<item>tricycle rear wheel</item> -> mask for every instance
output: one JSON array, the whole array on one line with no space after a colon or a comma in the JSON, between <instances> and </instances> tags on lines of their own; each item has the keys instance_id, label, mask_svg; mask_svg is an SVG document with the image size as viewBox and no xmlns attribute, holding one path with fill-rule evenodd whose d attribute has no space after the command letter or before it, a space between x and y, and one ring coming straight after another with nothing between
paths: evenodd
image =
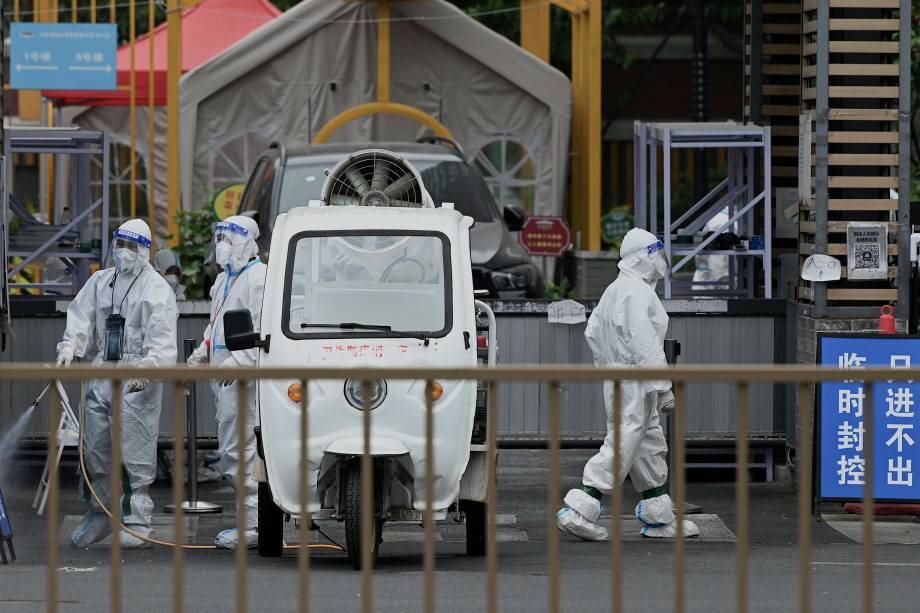
<instances>
[{"instance_id":1,"label":"tricycle rear wheel","mask_svg":"<svg viewBox=\"0 0 920 613\"><path fill-rule=\"evenodd\" d=\"M258 552L260 557L280 557L283 552L283 513L273 500L270 487L267 482L258 482Z\"/></svg>"},{"instance_id":2,"label":"tricycle rear wheel","mask_svg":"<svg viewBox=\"0 0 920 613\"><path fill-rule=\"evenodd\" d=\"M368 546L371 550L371 568L375 566L382 535L383 520L378 517L374 508L372 522L373 545L363 545L363 535L361 519L363 503L363 493L361 473L361 460L354 460L347 463L342 473L343 508L346 537L346 544L348 559L353 569L361 570L361 557L362 546Z\"/></svg>"},{"instance_id":3,"label":"tricycle rear wheel","mask_svg":"<svg viewBox=\"0 0 920 613\"><path fill-rule=\"evenodd\" d=\"M486 503L478 501L466 500L460 500L460 509L464 512L466 528L466 552L468 556L474 556L479 557L485 555L486 551Z\"/></svg>"}]
</instances>

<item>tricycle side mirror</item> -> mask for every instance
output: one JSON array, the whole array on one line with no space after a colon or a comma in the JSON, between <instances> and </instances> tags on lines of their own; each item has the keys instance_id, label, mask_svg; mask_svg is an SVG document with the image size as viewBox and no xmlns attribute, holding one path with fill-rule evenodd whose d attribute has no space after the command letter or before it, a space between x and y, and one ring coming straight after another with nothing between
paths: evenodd
<instances>
[{"instance_id":1,"label":"tricycle side mirror","mask_svg":"<svg viewBox=\"0 0 920 613\"><path fill-rule=\"evenodd\" d=\"M225 312L223 316L225 344L230 351L248 350L257 347L264 347L267 353L269 347L270 335L264 341L258 333L253 331L253 326L250 312L246 309L236 309Z\"/></svg>"},{"instance_id":2,"label":"tricycle side mirror","mask_svg":"<svg viewBox=\"0 0 920 613\"><path fill-rule=\"evenodd\" d=\"M510 232L515 232L520 231L523 227L526 220L526 214L520 207L512 205L504 206L503 213L504 220Z\"/></svg>"}]
</instances>

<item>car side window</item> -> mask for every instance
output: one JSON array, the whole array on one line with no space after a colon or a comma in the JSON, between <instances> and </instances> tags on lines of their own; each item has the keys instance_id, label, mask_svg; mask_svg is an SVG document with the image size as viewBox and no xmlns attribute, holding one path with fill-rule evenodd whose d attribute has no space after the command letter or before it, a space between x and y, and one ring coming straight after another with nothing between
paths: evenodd
<instances>
[{"instance_id":1,"label":"car side window","mask_svg":"<svg viewBox=\"0 0 920 613\"><path fill-rule=\"evenodd\" d=\"M270 244L270 225L272 221L271 210L273 186L275 172L273 160L267 158L261 158L252 173L244 194L240 208L241 213L254 213L261 230L258 245L263 256L267 256L267 251Z\"/></svg>"},{"instance_id":2,"label":"car side window","mask_svg":"<svg viewBox=\"0 0 920 613\"><path fill-rule=\"evenodd\" d=\"M257 185L255 196L254 208L258 213L258 221L260 225L260 229L264 230L263 225L270 223L271 217L271 208L275 169L273 164L269 162L265 168L261 178L261 183Z\"/></svg>"},{"instance_id":3,"label":"car side window","mask_svg":"<svg viewBox=\"0 0 920 613\"><path fill-rule=\"evenodd\" d=\"M257 196L261 189L263 176L265 175L266 169L271 167L271 161L267 158L261 158L252 172L244 193L240 207L240 212L257 210L256 206Z\"/></svg>"},{"instance_id":4,"label":"car side window","mask_svg":"<svg viewBox=\"0 0 920 613\"><path fill-rule=\"evenodd\" d=\"M254 206L258 216L257 220L260 227L260 236L258 240L260 251L265 259L267 259L271 238L271 226L273 221L272 210L272 201L275 173L275 164L269 163L266 168L256 194Z\"/></svg>"}]
</instances>

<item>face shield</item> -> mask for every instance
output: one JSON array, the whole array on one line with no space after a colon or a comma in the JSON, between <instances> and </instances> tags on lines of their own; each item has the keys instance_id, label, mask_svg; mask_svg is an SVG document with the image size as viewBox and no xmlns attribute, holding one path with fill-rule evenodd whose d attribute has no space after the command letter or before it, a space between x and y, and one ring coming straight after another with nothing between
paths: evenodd
<instances>
[{"instance_id":1,"label":"face shield","mask_svg":"<svg viewBox=\"0 0 920 613\"><path fill-rule=\"evenodd\" d=\"M670 262L667 254L664 248L663 242L659 240L655 243L651 245L647 248L647 252L650 256L654 256L656 253L660 259L664 262L664 265L670 267Z\"/></svg>"},{"instance_id":2,"label":"face shield","mask_svg":"<svg viewBox=\"0 0 920 613\"><path fill-rule=\"evenodd\" d=\"M150 238L138 233L120 227L113 234L112 242L107 260L110 265L114 265L118 272L124 274L130 274L138 272L145 265L149 258L149 251L151 244Z\"/></svg>"},{"instance_id":3,"label":"face shield","mask_svg":"<svg viewBox=\"0 0 920 613\"><path fill-rule=\"evenodd\" d=\"M138 251L138 243L133 241L122 238L116 238L113 243L113 249L127 249L135 253L139 252Z\"/></svg>"},{"instance_id":4,"label":"face shield","mask_svg":"<svg viewBox=\"0 0 920 613\"><path fill-rule=\"evenodd\" d=\"M659 240L645 248L648 257L651 261L656 275L659 279L663 279L667 276L670 269L670 263L665 251L662 241Z\"/></svg>"},{"instance_id":5,"label":"face shield","mask_svg":"<svg viewBox=\"0 0 920 613\"><path fill-rule=\"evenodd\" d=\"M258 248L253 237L248 229L238 224L226 220L218 223L215 227L214 239L215 243L215 259L217 264L228 271L240 271L250 259L258 253Z\"/></svg>"},{"instance_id":6,"label":"face shield","mask_svg":"<svg viewBox=\"0 0 920 613\"><path fill-rule=\"evenodd\" d=\"M222 244L233 245L232 232L226 229L219 229L215 234L214 240L215 242L215 247Z\"/></svg>"}]
</instances>

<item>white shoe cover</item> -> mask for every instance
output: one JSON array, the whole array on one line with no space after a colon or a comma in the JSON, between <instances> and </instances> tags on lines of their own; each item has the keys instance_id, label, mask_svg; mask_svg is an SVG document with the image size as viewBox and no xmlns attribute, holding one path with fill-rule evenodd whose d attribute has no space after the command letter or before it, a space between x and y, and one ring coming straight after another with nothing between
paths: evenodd
<instances>
[{"instance_id":1,"label":"white shoe cover","mask_svg":"<svg viewBox=\"0 0 920 613\"><path fill-rule=\"evenodd\" d=\"M675 516L673 512L673 502L669 495L665 494L664 495L642 500L637 505L635 510L636 518L646 527L661 527L675 522Z\"/></svg>"},{"instance_id":2,"label":"white shoe cover","mask_svg":"<svg viewBox=\"0 0 920 613\"><path fill-rule=\"evenodd\" d=\"M212 466L198 466L197 471L197 479L198 483L217 482L223 478L220 472Z\"/></svg>"},{"instance_id":3,"label":"white shoe cover","mask_svg":"<svg viewBox=\"0 0 920 613\"><path fill-rule=\"evenodd\" d=\"M596 523L600 515L601 511L600 501L596 499L581 489L571 489L566 495L563 501L565 505L573 509L590 522Z\"/></svg>"},{"instance_id":4,"label":"white shoe cover","mask_svg":"<svg viewBox=\"0 0 920 613\"><path fill-rule=\"evenodd\" d=\"M657 526L644 526L640 532L643 537L654 538L673 538L677 536L677 520L669 524ZM700 536L699 528L692 522L688 520L683 520L683 537L690 538Z\"/></svg>"},{"instance_id":5,"label":"white shoe cover","mask_svg":"<svg viewBox=\"0 0 920 613\"><path fill-rule=\"evenodd\" d=\"M109 517L102 512L90 511L85 514L84 520L81 523L72 533L70 537L70 543L72 547L83 549L106 538L111 532L111 525Z\"/></svg>"},{"instance_id":6,"label":"white shoe cover","mask_svg":"<svg viewBox=\"0 0 920 613\"><path fill-rule=\"evenodd\" d=\"M589 520L573 509L568 507L564 507L557 512L557 527L562 531L583 540L592 541L603 541L608 539L608 533L606 529L598 524Z\"/></svg>"},{"instance_id":7,"label":"white shoe cover","mask_svg":"<svg viewBox=\"0 0 920 613\"><path fill-rule=\"evenodd\" d=\"M152 543L143 540L123 530L120 530L119 537L122 549L147 549L152 547ZM132 531L142 533L150 529L146 529L136 526L129 526Z\"/></svg>"},{"instance_id":8,"label":"white shoe cover","mask_svg":"<svg viewBox=\"0 0 920 613\"><path fill-rule=\"evenodd\" d=\"M235 550L239 547L239 532L237 528L232 528L223 531L218 534L214 542L217 548ZM254 529L244 531L244 542L248 550L258 546L258 532Z\"/></svg>"}]
</instances>

